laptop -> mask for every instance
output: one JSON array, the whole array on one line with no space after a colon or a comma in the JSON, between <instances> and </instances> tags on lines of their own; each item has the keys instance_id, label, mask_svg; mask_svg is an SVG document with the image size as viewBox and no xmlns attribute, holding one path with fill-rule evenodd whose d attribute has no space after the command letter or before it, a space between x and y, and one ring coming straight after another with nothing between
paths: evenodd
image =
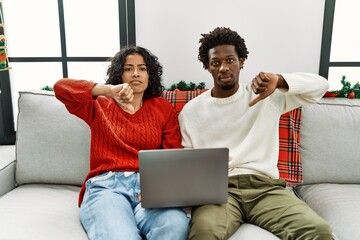
<instances>
[{"instance_id":1,"label":"laptop","mask_svg":"<svg viewBox=\"0 0 360 240\"><path fill-rule=\"evenodd\" d=\"M228 178L228 166L229 152L228 148L202 148L200 149L181 149L143 150L139 151L139 162L140 182L142 207L147 208L182 207L188 207L209 204L222 204L227 202Z\"/></svg>"}]
</instances>

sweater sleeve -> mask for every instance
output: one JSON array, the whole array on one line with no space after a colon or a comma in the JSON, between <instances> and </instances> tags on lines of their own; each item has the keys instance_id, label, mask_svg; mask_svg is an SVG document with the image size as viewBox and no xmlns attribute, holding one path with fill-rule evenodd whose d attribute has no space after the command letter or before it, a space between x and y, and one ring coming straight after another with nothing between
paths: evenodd
<instances>
[{"instance_id":1,"label":"sweater sleeve","mask_svg":"<svg viewBox=\"0 0 360 240\"><path fill-rule=\"evenodd\" d=\"M54 86L54 90L56 98L62 102L65 106L69 112L84 120L88 124L90 124L93 117L94 111L94 98L92 95L92 88L97 84L95 83L84 80L77 80L65 78L56 82Z\"/></svg>"},{"instance_id":2,"label":"sweater sleeve","mask_svg":"<svg viewBox=\"0 0 360 240\"><path fill-rule=\"evenodd\" d=\"M187 126L186 122L187 123L185 115L184 110L180 112L179 117L179 122L181 131L182 141L182 146L185 148L193 148L193 144L192 143L191 138L188 132Z\"/></svg>"},{"instance_id":3,"label":"sweater sleeve","mask_svg":"<svg viewBox=\"0 0 360 240\"><path fill-rule=\"evenodd\" d=\"M164 149L173 148L182 148L181 141L181 137L179 124L176 111L175 110L170 103L166 104L170 112L168 119L165 124L165 125L163 129L162 146L160 146Z\"/></svg>"},{"instance_id":4,"label":"sweater sleeve","mask_svg":"<svg viewBox=\"0 0 360 240\"><path fill-rule=\"evenodd\" d=\"M329 87L328 81L324 78L318 75L310 73L306 73L298 72L300 73L282 74L289 87L288 91L282 91L283 94L278 95L274 95L274 99L280 102L280 112L287 112L298 107L318 102L323 96ZM278 96L279 98L275 97Z\"/></svg>"}]
</instances>

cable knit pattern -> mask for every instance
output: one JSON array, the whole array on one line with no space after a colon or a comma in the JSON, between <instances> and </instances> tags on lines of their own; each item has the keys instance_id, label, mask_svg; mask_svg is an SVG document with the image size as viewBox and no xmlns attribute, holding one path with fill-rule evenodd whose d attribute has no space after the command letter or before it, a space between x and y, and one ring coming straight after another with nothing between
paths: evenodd
<instances>
[{"instance_id":1,"label":"cable knit pattern","mask_svg":"<svg viewBox=\"0 0 360 240\"><path fill-rule=\"evenodd\" d=\"M181 141L181 137L176 112L170 103L161 97L155 97L144 101L143 105L134 115L126 112L111 98L101 96L97 97L92 97L92 88L96 83L83 80L61 79L54 86L55 95L60 101L64 103L69 112L84 120L89 126L91 130L90 165L90 171L86 178L81 190L79 198L79 205L81 204L85 188L85 182L90 178L109 171L138 171L138 151L143 149L176 148L182 148Z\"/></svg>"}]
</instances>

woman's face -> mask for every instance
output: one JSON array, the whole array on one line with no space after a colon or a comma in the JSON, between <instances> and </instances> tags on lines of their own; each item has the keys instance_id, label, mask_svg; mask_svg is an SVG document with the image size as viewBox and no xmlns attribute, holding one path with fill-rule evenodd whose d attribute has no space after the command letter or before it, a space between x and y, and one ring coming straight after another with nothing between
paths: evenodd
<instances>
[{"instance_id":1,"label":"woman's face","mask_svg":"<svg viewBox=\"0 0 360 240\"><path fill-rule=\"evenodd\" d=\"M144 92L148 86L149 82L149 77L146 64L145 63L143 56L137 53L133 53L135 54L127 55L125 63L123 69L123 73L121 77L123 83L128 83L131 87L134 93L134 94L139 93L144 93Z\"/></svg>"}]
</instances>

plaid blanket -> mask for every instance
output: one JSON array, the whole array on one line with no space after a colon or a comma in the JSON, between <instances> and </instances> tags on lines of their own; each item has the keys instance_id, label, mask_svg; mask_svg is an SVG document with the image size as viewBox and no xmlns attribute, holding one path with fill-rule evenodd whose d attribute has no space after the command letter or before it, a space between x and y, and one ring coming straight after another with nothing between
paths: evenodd
<instances>
[{"instance_id":1,"label":"plaid blanket","mask_svg":"<svg viewBox=\"0 0 360 240\"><path fill-rule=\"evenodd\" d=\"M300 154L300 128L301 112L301 108L298 108L283 114L280 119L279 128L279 157L278 166L280 177L281 178L285 179L289 186L294 186L298 183L301 183L303 180L302 168ZM162 97L169 101L174 107L177 113L179 113L183 107L188 101L207 90L183 91L169 91L165 90L162 94Z\"/></svg>"}]
</instances>

